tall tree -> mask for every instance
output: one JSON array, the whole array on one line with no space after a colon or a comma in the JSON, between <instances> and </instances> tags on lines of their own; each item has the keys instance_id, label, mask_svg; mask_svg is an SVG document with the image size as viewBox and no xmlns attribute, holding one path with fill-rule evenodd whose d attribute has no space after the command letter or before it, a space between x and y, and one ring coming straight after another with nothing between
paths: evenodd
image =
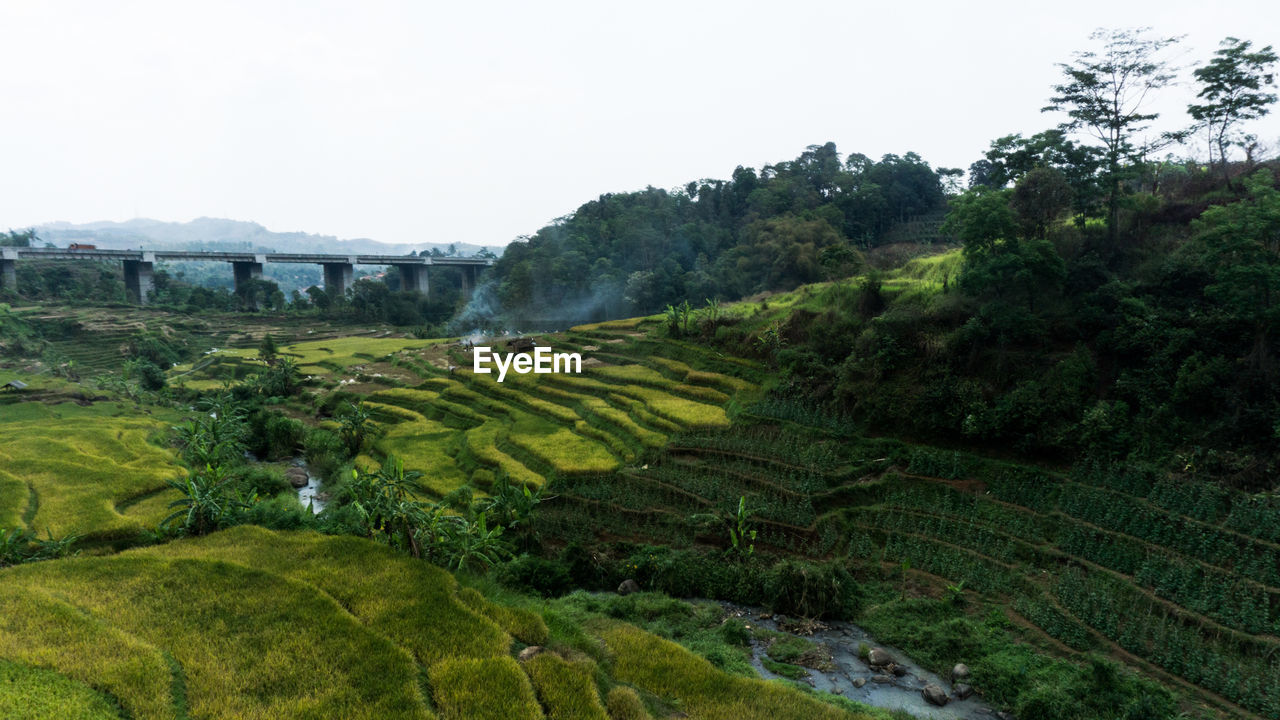
<instances>
[{"instance_id":1,"label":"tall tree","mask_svg":"<svg viewBox=\"0 0 1280 720\"><path fill-rule=\"evenodd\" d=\"M1096 30L1090 39L1102 43L1102 49L1076 52L1074 62L1059 64L1067 81L1054 87L1055 94L1043 111L1065 111L1071 119L1062 125L1063 130L1087 132L1101 142L1104 152L1109 235L1114 242L1117 232L1116 222L1122 170L1125 164L1138 159L1150 148L1135 144L1135 138L1158 117L1157 113L1145 111L1151 93L1171 84L1176 77L1169 63L1161 57L1163 51L1181 39L1173 37L1148 37L1149 28Z\"/></svg>"},{"instance_id":2,"label":"tall tree","mask_svg":"<svg viewBox=\"0 0 1280 720\"><path fill-rule=\"evenodd\" d=\"M1277 56L1270 45L1251 53L1252 42L1229 37L1222 41L1212 60L1192 72L1201 88L1197 96L1204 104L1190 104L1187 111L1197 122L1197 129L1207 130L1210 143L1210 164L1214 161L1213 153L1215 149L1226 181L1230 185L1227 163L1228 149L1239 141L1239 128L1243 123L1265 116L1277 99L1277 94L1266 92L1266 88L1275 84L1272 67L1277 61Z\"/></svg>"}]
</instances>

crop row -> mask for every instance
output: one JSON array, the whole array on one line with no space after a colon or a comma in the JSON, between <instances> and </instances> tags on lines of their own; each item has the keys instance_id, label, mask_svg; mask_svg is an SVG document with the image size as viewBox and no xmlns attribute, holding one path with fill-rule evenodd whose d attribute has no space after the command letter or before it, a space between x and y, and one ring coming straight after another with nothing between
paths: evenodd
<instances>
[{"instance_id":1,"label":"crop row","mask_svg":"<svg viewBox=\"0 0 1280 720\"><path fill-rule=\"evenodd\" d=\"M990 477L987 485L995 496L1003 501L1031 508L1043 514L1060 511L1070 516L1103 528L1135 537L1274 587L1280 587L1280 550L1270 545L1157 508L1126 494L1085 485L1062 483L1041 472L1022 468L1009 468Z\"/></svg>"},{"instance_id":2,"label":"crop row","mask_svg":"<svg viewBox=\"0 0 1280 720\"><path fill-rule=\"evenodd\" d=\"M1136 583L1181 606L1209 617L1224 625L1255 634L1268 633L1280 636L1280 594L1220 569L1174 556L1137 541L1094 528L1072 524L1064 527L1058 546L1066 552L1132 577Z\"/></svg>"},{"instance_id":3,"label":"crop row","mask_svg":"<svg viewBox=\"0 0 1280 720\"><path fill-rule=\"evenodd\" d=\"M850 508L848 512L849 517L862 526L882 530L890 534L901 532L921 535L933 538L945 538L948 543L969 549L1008 564L1027 562L1043 565L1039 551L1025 542L975 523L946 517L893 508Z\"/></svg>"},{"instance_id":4,"label":"crop row","mask_svg":"<svg viewBox=\"0 0 1280 720\"><path fill-rule=\"evenodd\" d=\"M1224 635L1209 630L1137 591L1126 583L1104 575L1074 569L1060 574L1053 590L1054 594L1069 611L1127 650L1195 684L1215 692L1253 711L1268 717L1280 717L1280 685L1274 681L1280 676L1280 653L1275 652L1275 646Z\"/></svg>"},{"instance_id":5,"label":"crop row","mask_svg":"<svg viewBox=\"0 0 1280 720\"><path fill-rule=\"evenodd\" d=\"M1028 512L1001 504L972 493L963 492L942 484L916 482L891 484L882 502L886 505L927 511L985 524L1030 542L1040 544L1047 542L1052 531L1045 519Z\"/></svg>"},{"instance_id":6,"label":"crop row","mask_svg":"<svg viewBox=\"0 0 1280 720\"><path fill-rule=\"evenodd\" d=\"M1077 485L1060 495L1059 504L1063 512L1096 525L1146 540L1274 587L1280 587L1280 550L1223 530L1189 520L1181 516L1157 509L1119 493Z\"/></svg>"},{"instance_id":7,"label":"crop row","mask_svg":"<svg viewBox=\"0 0 1280 720\"><path fill-rule=\"evenodd\" d=\"M929 538L888 531L855 523L855 528L871 532L872 538L878 534L882 537L881 556L884 560L903 563L941 577L949 579L980 592L993 592L1028 589L1030 585L1022 574L981 553Z\"/></svg>"},{"instance_id":8,"label":"crop row","mask_svg":"<svg viewBox=\"0 0 1280 720\"><path fill-rule=\"evenodd\" d=\"M1113 465L1097 463L1083 463L1073 469L1072 478L1078 482L1105 488L1142 498L1171 511L1203 522L1217 525L1264 540L1280 543L1280 499L1272 496L1254 496L1213 483L1190 478L1172 476L1155 468L1136 465Z\"/></svg>"},{"instance_id":9,"label":"crop row","mask_svg":"<svg viewBox=\"0 0 1280 720\"><path fill-rule=\"evenodd\" d=\"M830 484L828 477L809 469L790 466L770 466L737 456L714 454L713 458L703 455L693 460L676 452L677 459L672 465L703 472L708 472L740 478L741 482L763 488L770 492L789 494L809 495L827 490Z\"/></svg>"}]
</instances>

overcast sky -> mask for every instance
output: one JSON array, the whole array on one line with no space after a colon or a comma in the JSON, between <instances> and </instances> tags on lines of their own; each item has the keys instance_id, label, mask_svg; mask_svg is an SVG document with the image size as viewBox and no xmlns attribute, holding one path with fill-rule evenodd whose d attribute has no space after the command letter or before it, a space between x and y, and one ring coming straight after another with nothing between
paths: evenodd
<instances>
[{"instance_id":1,"label":"overcast sky","mask_svg":"<svg viewBox=\"0 0 1280 720\"><path fill-rule=\"evenodd\" d=\"M1151 25L1161 34L1185 35L1182 61L1201 63L1227 35L1280 46L1280 2L898 2L547 2L479 3L379 2L0 2L0 228L145 217L179 222L205 216L257 221L270 228L397 242L467 242L500 246L606 192L678 186L698 177L728 177L736 165L756 166L795 158L807 145L834 140L843 155L917 152L935 166L968 167L997 135L1045 130L1059 119L1039 112L1071 51L1089 47L1088 34L1097 27ZM1190 89L1182 88L1161 99L1180 123ZM1280 122L1273 117L1253 129L1274 147L1280 144Z\"/></svg>"}]
</instances>

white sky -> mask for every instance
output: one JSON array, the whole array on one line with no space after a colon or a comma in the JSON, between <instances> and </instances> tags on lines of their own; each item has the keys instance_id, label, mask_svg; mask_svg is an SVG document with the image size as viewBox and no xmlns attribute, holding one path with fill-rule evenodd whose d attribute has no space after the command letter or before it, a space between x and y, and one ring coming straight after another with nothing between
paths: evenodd
<instances>
[{"instance_id":1,"label":"white sky","mask_svg":"<svg viewBox=\"0 0 1280 720\"><path fill-rule=\"evenodd\" d=\"M383 2L40 2L0 0L0 229L54 221L124 220L138 216L181 222L203 216L258 221L274 231L302 231L396 242L508 243L604 192L676 186L701 177L727 178L734 168L794 159L807 145L834 140L843 155L917 152L934 165L967 167L1000 134L1045 130L1058 120L1040 112L1072 51L1086 48L1093 28L1151 25L1161 34L1185 34L1183 62L1203 62L1227 34L1280 46L1280 2L954 2L547 2L471 3ZM1280 143L1280 112L1254 129L1274 147ZM1181 124L1189 90L1182 87L1163 98Z\"/></svg>"}]
</instances>

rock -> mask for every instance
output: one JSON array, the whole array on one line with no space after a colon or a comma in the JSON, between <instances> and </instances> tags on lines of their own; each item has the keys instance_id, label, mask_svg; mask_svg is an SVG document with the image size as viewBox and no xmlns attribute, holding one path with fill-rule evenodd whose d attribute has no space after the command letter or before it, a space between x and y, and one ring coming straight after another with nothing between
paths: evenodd
<instances>
[{"instance_id":1,"label":"rock","mask_svg":"<svg viewBox=\"0 0 1280 720\"><path fill-rule=\"evenodd\" d=\"M957 663L953 668L951 675L951 680L953 683L965 680L971 677L970 669L964 663Z\"/></svg>"},{"instance_id":2,"label":"rock","mask_svg":"<svg viewBox=\"0 0 1280 720\"><path fill-rule=\"evenodd\" d=\"M972 695L974 691L970 685L962 683L954 685L953 691L956 698L962 700L966 699Z\"/></svg>"},{"instance_id":3,"label":"rock","mask_svg":"<svg viewBox=\"0 0 1280 720\"><path fill-rule=\"evenodd\" d=\"M620 595L628 595L642 590L635 580L628 578L623 581L619 586L617 592Z\"/></svg>"},{"instance_id":4,"label":"rock","mask_svg":"<svg viewBox=\"0 0 1280 720\"><path fill-rule=\"evenodd\" d=\"M522 662L526 661L542 653L545 649L541 646L535 646L537 645L524 648L518 655L518 660Z\"/></svg>"},{"instance_id":5,"label":"rock","mask_svg":"<svg viewBox=\"0 0 1280 720\"><path fill-rule=\"evenodd\" d=\"M877 674L879 675L874 675L871 679L872 682L883 684L888 684L893 683L894 679L891 675Z\"/></svg>"},{"instance_id":6,"label":"rock","mask_svg":"<svg viewBox=\"0 0 1280 720\"><path fill-rule=\"evenodd\" d=\"M285 477L294 488L301 488L306 486L309 482L307 474L303 468L297 467L290 467L284 473Z\"/></svg>"},{"instance_id":7,"label":"rock","mask_svg":"<svg viewBox=\"0 0 1280 720\"><path fill-rule=\"evenodd\" d=\"M901 665L893 664L891 667L891 671L894 675L898 677L904 677L907 673L907 669Z\"/></svg>"},{"instance_id":8,"label":"rock","mask_svg":"<svg viewBox=\"0 0 1280 720\"><path fill-rule=\"evenodd\" d=\"M930 683L925 686L921 692L924 699L931 704L941 707L946 705L950 699L947 694L941 687L936 684Z\"/></svg>"},{"instance_id":9,"label":"rock","mask_svg":"<svg viewBox=\"0 0 1280 720\"><path fill-rule=\"evenodd\" d=\"M853 679L852 683L855 688L862 688L867 682L866 678L859 677L854 679Z\"/></svg>"},{"instance_id":10,"label":"rock","mask_svg":"<svg viewBox=\"0 0 1280 720\"><path fill-rule=\"evenodd\" d=\"M868 664L874 667L886 666L893 662L892 656L886 651L881 648L874 648L869 651L867 658Z\"/></svg>"}]
</instances>

